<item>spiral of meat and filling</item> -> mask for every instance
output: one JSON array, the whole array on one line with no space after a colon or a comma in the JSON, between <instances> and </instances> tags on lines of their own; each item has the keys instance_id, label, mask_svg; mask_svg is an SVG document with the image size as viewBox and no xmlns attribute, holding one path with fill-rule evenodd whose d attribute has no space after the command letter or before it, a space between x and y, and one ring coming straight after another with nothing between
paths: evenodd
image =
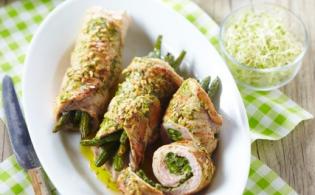
<instances>
[{"instance_id":1,"label":"spiral of meat and filling","mask_svg":"<svg viewBox=\"0 0 315 195\"><path fill-rule=\"evenodd\" d=\"M174 142L163 146L154 152L153 158L153 162L152 166L154 174L157 179L168 193L181 195L184 194L190 194L195 193L201 190L210 183L214 173L215 168L211 159L209 155L206 151L195 145L192 141L185 140L183 141Z\"/></svg>"},{"instance_id":2,"label":"spiral of meat and filling","mask_svg":"<svg viewBox=\"0 0 315 195\"><path fill-rule=\"evenodd\" d=\"M83 26L79 34L73 51L71 55L71 65L67 70L62 85L61 90L57 98L56 111L56 116L58 121L54 131L65 130L81 130L84 138L91 130L96 130L104 113L109 100L109 91L117 84L122 68L122 50L124 39L128 25L128 18L125 13L111 12L98 7L89 8L86 14Z\"/></svg>"},{"instance_id":3,"label":"spiral of meat and filling","mask_svg":"<svg viewBox=\"0 0 315 195\"><path fill-rule=\"evenodd\" d=\"M185 80L177 91L173 96L169 104L163 119L163 129L172 141L185 140L193 140L196 144L206 148L209 153L213 152L217 145L217 141L216 134L219 128L222 124L222 118L217 112L207 93L195 79L190 78Z\"/></svg>"}]
</instances>

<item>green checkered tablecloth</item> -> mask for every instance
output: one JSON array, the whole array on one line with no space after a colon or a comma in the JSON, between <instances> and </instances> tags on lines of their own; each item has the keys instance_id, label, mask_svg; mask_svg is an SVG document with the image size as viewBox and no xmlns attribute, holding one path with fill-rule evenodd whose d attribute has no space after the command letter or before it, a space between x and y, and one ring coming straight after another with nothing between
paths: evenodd
<instances>
[{"instance_id":1,"label":"green checkered tablecloth","mask_svg":"<svg viewBox=\"0 0 315 195\"><path fill-rule=\"evenodd\" d=\"M50 11L63 0L22 0L15 1L3 7L0 7L0 77L7 74L12 76L16 87L20 96L22 95L21 86L21 77L23 70L23 64L28 45L35 31L41 22ZM251 133L253 141L257 139L261 139L278 140L290 133L298 123L304 120L312 118L311 114L304 110L278 90L267 92L258 92L239 87L247 111ZM252 156L249 176L244 195L253 195L257 194L262 195L271 194L275 195L288 194L296 194L296 192L289 186L274 172L263 163L253 156ZM189 0L161 0L164 4L182 15L195 26L208 38L209 42L218 49L218 43L217 36L219 28L215 22L204 12L197 6ZM14 156L12 156L0 164L0 194L34 194L27 175L19 166L16 161Z\"/></svg>"}]
</instances>

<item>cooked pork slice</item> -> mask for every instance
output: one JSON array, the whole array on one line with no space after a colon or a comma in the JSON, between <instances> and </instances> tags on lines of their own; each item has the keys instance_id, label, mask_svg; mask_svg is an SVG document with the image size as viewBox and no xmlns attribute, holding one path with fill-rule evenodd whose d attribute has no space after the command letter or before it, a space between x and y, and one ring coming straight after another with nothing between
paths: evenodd
<instances>
[{"instance_id":1,"label":"cooked pork slice","mask_svg":"<svg viewBox=\"0 0 315 195\"><path fill-rule=\"evenodd\" d=\"M198 192L210 183L214 173L215 168L211 159L209 155L205 150L200 148L195 145L192 141L185 140L183 141L174 142L163 146L154 152L153 158L153 162L152 166L154 174L157 179L165 189L169 189L166 191L171 194L181 195L184 194L190 194Z\"/></svg>"}]
</instances>

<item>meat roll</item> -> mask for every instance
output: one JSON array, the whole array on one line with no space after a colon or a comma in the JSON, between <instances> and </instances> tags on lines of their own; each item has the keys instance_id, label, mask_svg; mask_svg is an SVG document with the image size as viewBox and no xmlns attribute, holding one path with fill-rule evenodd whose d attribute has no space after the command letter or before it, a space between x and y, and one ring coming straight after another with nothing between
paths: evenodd
<instances>
[{"instance_id":1,"label":"meat roll","mask_svg":"<svg viewBox=\"0 0 315 195\"><path fill-rule=\"evenodd\" d=\"M160 102L155 96L149 95L145 95L133 97L127 97L123 95L119 95L114 97L109 106L109 108L105 115L100 129L97 134L95 138L100 140L116 133L123 130L126 133L129 140L130 148L131 152L130 159L131 166L136 169L140 163L142 161L146 146L153 138L155 129L156 129L161 118L161 113ZM118 170L122 168L116 169Z\"/></svg>"},{"instance_id":2,"label":"meat roll","mask_svg":"<svg viewBox=\"0 0 315 195\"><path fill-rule=\"evenodd\" d=\"M202 87L195 79L190 78L185 80L177 91L173 96L168 106L165 114L163 120L163 129L166 134L171 141L186 140L190 140L194 141L194 143L203 147L211 154L217 145L217 140L215 135L222 124L222 118L217 112L213 104L206 91Z\"/></svg>"},{"instance_id":3,"label":"meat roll","mask_svg":"<svg viewBox=\"0 0 315 195\"><path fill-rule=\"evenodd\" d=\"M67 70L62 85L61 90L57 98L56 111L57 124L54 131L65 130L81 130L82 137L86 137L91 130L96 130L104 113L109 100L109 92L118 81L122 68L122 49L129 19L125 13L113 12L106 11L98 7L89 8L85 17L83 26L79 34L73 51L71 55L71 66Z\"/></svg>"},{"instance_id":4,"label":"meat roll","mask_svg":"<svg viewBox=\"0 0 315 195\"><path fill-rule=\"evenodd\" d=\"M146 176L139 171L136 173L132 171L130 167L128 167L120 173L120 174L117 181L119 188L125 195L163 195L163 192L161 191L157 188L152 183Z\"/></svg>"},{"instance_id":5,"label":"meat roll","mask_svg":"<svg viewBox=\"0 0 315 195\"><path fill-rule=\"evenodd\" d=\"M195 193L201 190L210 183L214 173L215 168L211 159L209 155L205 150L201 149L195 145L192 141L185 140L183 141L174 142L168 145L164 145L154 152L153 158L153 162L152 166L154 174L157 179L168 193L181 195L184 194L190 194Z\"/></svg>"},{"instance_id":6,"label":"meat roll","mask_svg":"<svg viewBox=\"0 0 315 195\"><path fill-rule=\"evenodd\" d=\"M82 141L86 145L106 145L108 139L119 132L124 132L128 138L129 144L125 143L127 148L130 146L131 153L130 158L130 165L133 170L137 170L143 158L147 144L151 142L157 134L156 130L162 118L161 113L162 107L166 107L166 101L170 99L172 95L179 87L183 80L175 71L173 67L181 63L185 54L183 51L176 60L171 54L165 55L169 57L162 57L160 53L161 41L161 37L159 37L155 45L154 51L144 58L136 57L126 69L122 72L122 83L120 83L114 98L110 102L108 109L104 116L103 122L101 123L100 128L93 140ZM117 166L122 164L122 153L117 152L113 163L115 170L120 171L124 166Z\"/></svg>"}]
</instances>

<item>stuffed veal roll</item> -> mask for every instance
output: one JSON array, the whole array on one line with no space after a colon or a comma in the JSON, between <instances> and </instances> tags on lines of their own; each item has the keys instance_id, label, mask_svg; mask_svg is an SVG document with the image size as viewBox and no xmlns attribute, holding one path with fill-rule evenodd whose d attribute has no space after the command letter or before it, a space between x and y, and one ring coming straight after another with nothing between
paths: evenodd
<instances>
[{"instance_id":1,"label":"stuffed veal roll","mask_svg":"<svg viewBox=\"0 0 315 195\"><path fill-rule=\"evenodd\" d=\"M61 130L76 130L80 129L82 137L86 137L92 130L96 130L100 122L109 101L110 91L117 83L122 69L122 49L129 19L125 13L107 11L97 7L89 8L85 17L83 26L79 34L73 51L71 55L71 67L68 68L62 83L61 90L57 98L56 111L57 123L55 127L54 132Z\"/></svg>"},{"instance_id":2,"label":"stuffed veal roll","mask_svg":"<svg viewBox=\"0 0 315 195\"><path fill-rule=\"evenodd\" d=\"M212 153L217 145L217 141L216 134L221 126L222 124L222 118L217 112L206 90L203 89L201 84L199 84L197 80L190 78L185 80L177 91L173 96L168 106L165 114L163 120L163 128L166 134L171 141L186 140L192 140L197 144L207 149L208 153Z\"/></svg>"},{"instance_id":3,"label":"stuffed veal roll","mask_svg":"<svg viewBox=\"0 0 315 195\"><path fill-rule=\"evenodd\" d=\"M178 195L195 193L201 190L205 187L210 183L214 173L215 168L211 159L209 155L206 150L199 147L195 145L192 141L184 140L165 145L161 147L154 152L152 166L154 174L157 179L163 187L167 193L172 194L178 194Z\"/></svg>"}]
</instances>

